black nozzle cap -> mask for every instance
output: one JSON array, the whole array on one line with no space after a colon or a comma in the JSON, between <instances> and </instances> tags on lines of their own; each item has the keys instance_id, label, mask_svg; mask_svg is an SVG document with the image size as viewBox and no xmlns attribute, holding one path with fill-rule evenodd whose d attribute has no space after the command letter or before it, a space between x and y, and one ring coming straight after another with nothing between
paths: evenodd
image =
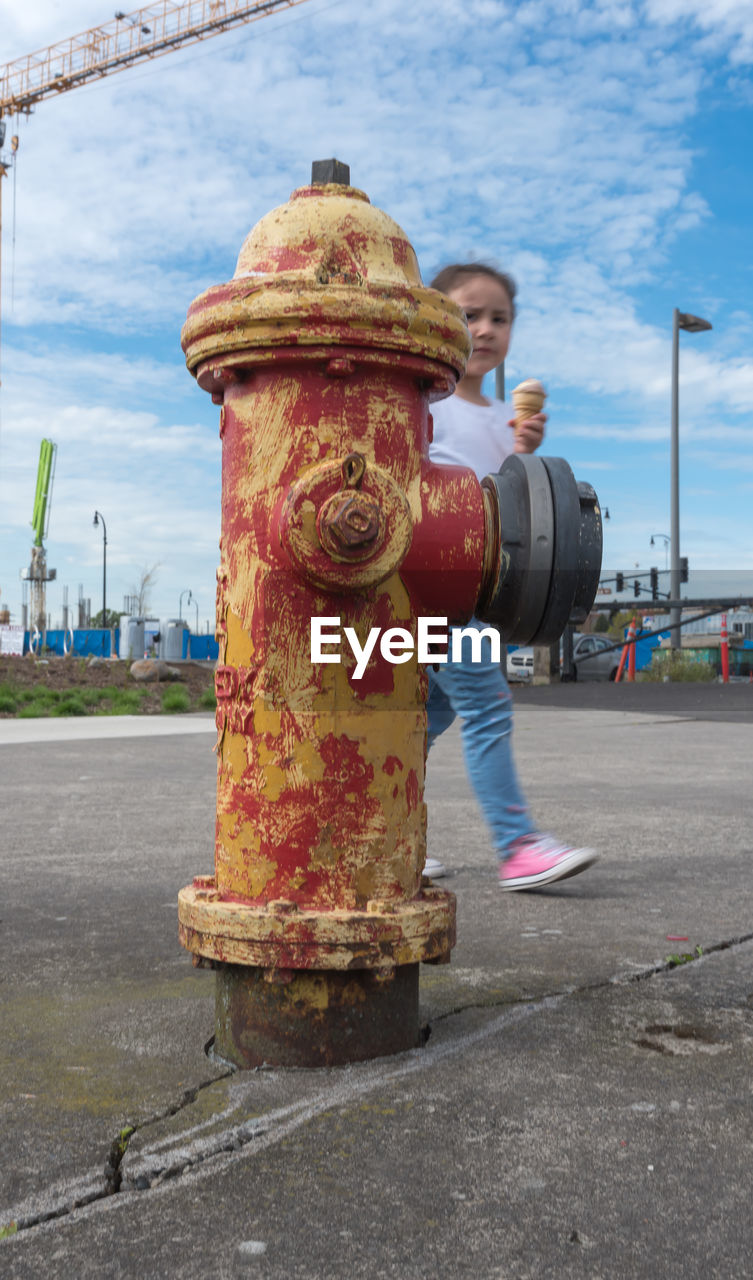
<instances>
[{"instance_id":1,"label":"black nozzle cap","mask_svg":"<svg viewBox=\"0 0 753 1280\"><path fill-rule=\"evenodd\" d=\"M337 184L350 186L350 169L348 165L333 158L312 162L311 185Z\"/></svg>"}]
</instances>

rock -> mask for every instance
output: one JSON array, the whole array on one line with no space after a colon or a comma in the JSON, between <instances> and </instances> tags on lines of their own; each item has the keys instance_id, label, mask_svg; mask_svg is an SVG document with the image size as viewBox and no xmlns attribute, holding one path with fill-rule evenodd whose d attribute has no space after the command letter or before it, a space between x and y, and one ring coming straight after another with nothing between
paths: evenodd
<instances>
[{"instance_id":1,"label":"rock","mask_svg":"<svg viewBox=\"0 0 753 1280\"><path fill-rule=\"evenodd\" d=\"M133 662L130 668L130 676L139 682L153 682L177 679L180 674L161 660L141 659Z\"/></svg>"}]
</instances>

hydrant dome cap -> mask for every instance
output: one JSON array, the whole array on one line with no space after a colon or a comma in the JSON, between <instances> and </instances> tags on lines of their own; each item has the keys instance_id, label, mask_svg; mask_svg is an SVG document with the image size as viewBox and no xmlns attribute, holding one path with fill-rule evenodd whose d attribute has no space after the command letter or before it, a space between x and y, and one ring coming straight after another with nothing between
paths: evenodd
<instances>
[{"instance_id":1,"label":"hydrant dome cap","mask_svg":"<svg viewBox=\"0 0 753 1280\"><path fill-rule=\"evenodd\" d=\"M234 279L279 276L295 276L303 282L321 285L340 284L352 286L381 283L411 288L421 285L420 271L414 251L404 231L389 215L372 205L363 191L337 183L301 187L293 192L290 201L266 214L250 232L241 248L234 275Z\"/></svg>"}]
</instances>

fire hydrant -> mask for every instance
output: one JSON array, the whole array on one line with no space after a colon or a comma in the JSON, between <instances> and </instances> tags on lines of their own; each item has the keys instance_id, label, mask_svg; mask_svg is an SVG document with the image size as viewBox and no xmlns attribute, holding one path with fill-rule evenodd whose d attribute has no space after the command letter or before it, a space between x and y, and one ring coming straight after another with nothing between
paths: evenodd
<instances>
[{"instance_id":1,"label":"fire hydrant","mask_svg":"<svg viewBox=\"0 0 753 1280\"><path fill-rule=\"evenodd\" d=\"M455 940L455 897L421 878L427 848L424 791L426 678L415 643L421 618L466 622L474 613L498 622L507 638L554 639L575 607L589 607L598 579L601 522L595 497L559 460L511 459L512 467L482 486L470 470L429 463L430 401L451 394L471 348L463 315L445 296L423 287L413 249L397 224L352 186L345 165L315 163L312 182L256 224L242 247L233 280L205 291L191 306L182 337L188 368L219 405L223 453L221 559L217 575L217 813L214 875L198 877L179 894L179 938L197 962L217 968L215 1051L236 1064L330 1065L398 1052L419 1044L418 963L447 961ZM374 629L387 640L357 666ZM348 630L353 643L337 651L336 640Z\"/></svg>"}]
</instances>

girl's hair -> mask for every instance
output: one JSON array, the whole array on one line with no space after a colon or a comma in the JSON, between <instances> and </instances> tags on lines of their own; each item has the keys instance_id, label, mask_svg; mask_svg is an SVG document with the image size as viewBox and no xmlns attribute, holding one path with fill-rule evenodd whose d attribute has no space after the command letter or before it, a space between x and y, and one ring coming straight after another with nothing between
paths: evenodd
<instances>
[{"instance_id":1,"label":"girl's hair","mask_svg":"<svg viewBox=\"0 0 753 1280\"><path fill-rule=\"evenodd\" d=\"M515 299L517 288L515 281L509 274L501 271L487 263L479 262L475 263L453 264L443 267L430 283L430 287L448 295L457 283L475 276L483 275L492 278L504 288L510 299L512 314L510 318L514 319L516 314Z\"/></svg>"}]
</instances>

